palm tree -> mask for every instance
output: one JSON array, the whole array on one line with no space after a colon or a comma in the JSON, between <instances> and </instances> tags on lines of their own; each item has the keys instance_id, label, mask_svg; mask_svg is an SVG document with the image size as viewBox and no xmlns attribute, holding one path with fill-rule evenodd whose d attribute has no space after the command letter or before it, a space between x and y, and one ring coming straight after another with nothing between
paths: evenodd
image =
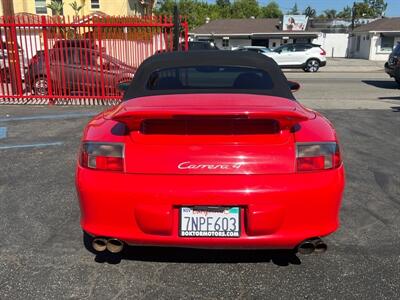
<instances>
[{"instance_id":1,"label":"palm tree","mask_svg":"<svg viewBox=\"0 0 400 300\"><path fill-rule=\"evenodd\" d=\"M324 16L325 14L326 18L331 19L335 19L337 15L337 11L334 9L329 9L324 11Z\"/></svg>"},{"instance_id":2,"label":"palm tree","mask_svg":"<svg viewBox=\"0 0 400 300\"><path fill-rule=\"evenodd\" d=\"M80 10L85 6L85 1L83 0L81 0L81 5L77 5L79 4L75 1L69 4L74 11L75 12L75 16L77 16L78 18Z\"/></svg>"},{"instance_id":3,"label":"palm tree","mask_svg":"<svg viewBox=\"0 0 400 300\"><path fill-rule=\"evenodd\" d=\"M64 3L62 1L56 0L52 0L51 3L46 6L48 8L52 10L53 14L54 15L59 16L63 14L63 9Z\"/></svg>"}]
</instances>

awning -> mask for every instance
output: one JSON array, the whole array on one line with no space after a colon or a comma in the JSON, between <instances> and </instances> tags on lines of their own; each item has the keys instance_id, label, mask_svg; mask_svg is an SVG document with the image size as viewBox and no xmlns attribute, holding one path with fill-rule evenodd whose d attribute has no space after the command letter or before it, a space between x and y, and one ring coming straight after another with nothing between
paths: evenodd
<instances>
[{"instance_id":1,"label":"awning","mask_svg":"<svg viewBox=\"0 0 400 300\"><path fill-rule=\"evenodd\" d=\"M385 37L400 37L400 31L396 32L384 32L380 33L380 36Z\"/></svg>"},{"instance_id":2,"label":"awning","mask_svg":"<svg viewBox=\"0 0 400 300\"><path fill-rule=\"evenodd\" d=\"M303 33L305 32L299 33L295 33L283 32L285 33L281 33L261 34L254 34L251 36L253 39L268 38L280 38L287 37L291 39L308 38L316 38L320 35L317 33Z\"/></svg>"},{"instance_id":3,"label":"awning","mask_svg":"<svg viewBox=\"0 0 400 300\"><path fill-rule=\"evenodd\" d=\"M227 33L225 34L221 33L213 34L197 34L189 33L189 35L197 37L229 37L234 38L257 39L276 38L280 38L287 37L292 39L301 38L316 38L322 33L320 32L289 32L285 31L287 32L273 32L259 33L237 34L231 34Z\"/></svg>"}]
</instances>

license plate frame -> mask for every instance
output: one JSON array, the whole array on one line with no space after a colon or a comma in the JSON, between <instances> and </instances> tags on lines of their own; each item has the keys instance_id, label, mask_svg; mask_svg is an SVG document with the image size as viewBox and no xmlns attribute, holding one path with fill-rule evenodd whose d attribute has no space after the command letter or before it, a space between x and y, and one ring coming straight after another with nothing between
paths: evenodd
<instances>
[{"instance_id":1,"label":"license plate frame","mask_svg":"<svg viewBox=\"0 0 400 300\"><path fill-rule=\"evenodd\" d=\"M241 208L238 206L183 206L179 208L179 216L178 233L180 237L199 238L240 238L241 234ZM195 214L198 218L195 223L192 218L186 219L189 217L193 217ZM206 218L211 218L211 224L209 219L201 220L201 217ZM197 224L196 228L201 230L193 230L195 224ZM226 232L226 226L226 222L228 222L228 229ZM220 228L220 230L216 230L216 226ZM212 227L213 230L209 230L209 227ZM207 230L202 230L205 226ZM235 230L228 230L233 228ZM227 220L222 220L227 218Z\"/></svg>"}]
</instances>

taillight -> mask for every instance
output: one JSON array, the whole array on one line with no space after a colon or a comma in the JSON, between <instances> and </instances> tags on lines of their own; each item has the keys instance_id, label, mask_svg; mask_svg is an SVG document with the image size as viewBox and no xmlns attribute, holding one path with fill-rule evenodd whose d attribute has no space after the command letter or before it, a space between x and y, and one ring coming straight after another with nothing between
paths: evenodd
<instances>
[{"instance_id":1,"label":"taillight","mask_svg":"<svg viewBox=\"0 0 400 300\"><path fill-rule=\"evenodd\" d=\"M82 167L98 170L119 171L124 171L124 145L119 143L110 143L88 142L84 142L81 147L80 159L80 163Z\"/></svg>"},{"instance_id":2,"label":"taillight","mask_svg":"<svg viewBox=\"0 0 400 300\"><path fill-rule=\"evenodd\" d=\"M296 144L296 157L297 171L302 172L324 170L334 169L339 167L342 162L340 151L338 144L334 142L328 142L326 143L300 143Z\"/></svg>"},{"instance_id":3,"label":"taillight","mask_svg":"<svg viewBox=\"0 0 400 300\"><path fill-rule=\"evenodd\" d=\"M320 55L325 56L326 55L326 51L322 48L320 48L321 50Z\"/></svg>"}]
</instances>

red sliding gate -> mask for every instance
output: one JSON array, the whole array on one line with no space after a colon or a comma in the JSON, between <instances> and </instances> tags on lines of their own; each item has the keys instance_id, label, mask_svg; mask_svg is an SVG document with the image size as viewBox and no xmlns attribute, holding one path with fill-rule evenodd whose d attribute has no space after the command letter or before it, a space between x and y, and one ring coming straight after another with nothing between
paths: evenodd
<instances>
[{"instance_id":1,"label":"red sliding gate","mask_svg":"<svg viewBox=\"0 0 400 300\"><path fill-rule=\"evenodd\" d=\"M146 18L130 17L122 17L95 15L70 19L63 17L54 17L30 15L23 15L10 18L1 16L0 23L1 38L0 61L0 103L75 104L110 104L118 103L122 97L116 86L120 83L131 80L137 68L143 60L159 51L173 51L174 26L172 17L150 17ZM188 49L188 22L182 21L180 25L180 41L182 49Z\"/></svg>"}]
</instances>

